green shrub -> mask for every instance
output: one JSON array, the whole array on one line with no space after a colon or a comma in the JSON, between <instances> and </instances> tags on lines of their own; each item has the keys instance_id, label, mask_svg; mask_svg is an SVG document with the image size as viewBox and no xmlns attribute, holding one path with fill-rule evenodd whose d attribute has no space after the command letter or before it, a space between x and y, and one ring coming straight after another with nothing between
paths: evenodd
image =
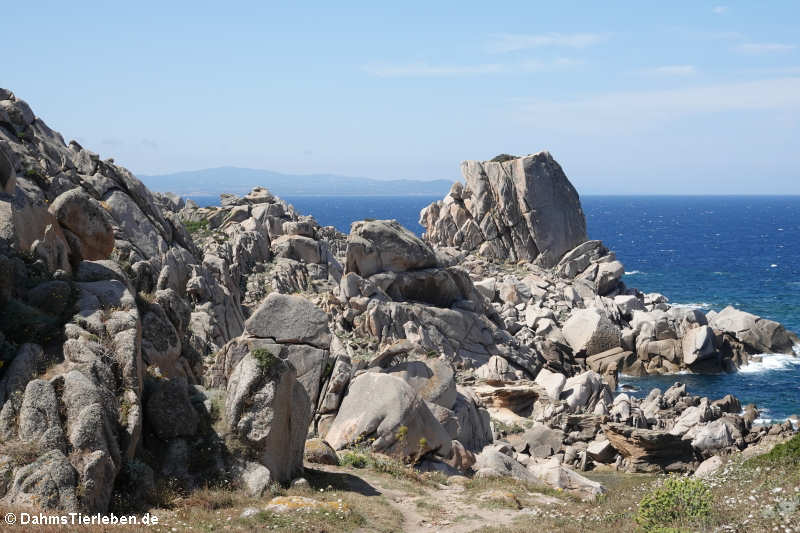
<instances>
[{"instance_id":1,"label":"green shrub","mask_svg":"<svg viewBox=\"0 0 800 533\"><path fill-rule=\"evenodd\" d=\"M796 467L800 467L800 433L785 442L777 445L768 453L749 459L745 464L748 466L769 466Z\"/></svg>"},{"instance_id":2,"label":"green shrub","mask_svg":"<svg viewBox=\"0 0 800 533\"><path fill-rule=\"evenodd\" d=\"M188 221L184 222L184 226L190 234L196 233L208 230L209 221L206 219L202 219L198 221Z\"/></svg>"},{"instance_id":3,"label":"green shrub","mask_svg":"<svg viewBox=\"0 0 800 533\"><path fill-rule=\"evenodd\" d=\"M276 367L276 364L281 360L274 355L267 349L259 348L261 349L256 349L251 352L253 356L256 360L259 367L263 370L268 371Z\"/></svg>"},{"instance_id":4,"label":"green shrub","mask_svg":"<svg viewBox=\"0 0 800 533\"><path fill-rule=\"evenodd\" d=\"M711 514L712 494L707 485L701 480L690 478L677 478L671 477L664 482L663 486L654 490L645 496L640 502L636 518L637 523L646 531L651 532L660 530L677 522L694 522Z\"/></svg>"},{"instance_id":5,"label":"green shrub","mask_svg":"<svg viewBox=\"0 0 800 533\"><path fill-rule=\"evenodd\" d=\"M398 427L398 428L395 435L396 439L401 442L405 441L406 438L408 433L408 427L404 425L402 425Z\"/></svg>"},{"instance_id":6,"label":"green shrub","mask_svg":"<svg viewBox=\"0 0 800 533\"><path fill-rule=\"evenodd\" d=\"M387 474L397 479L403 479L418 483L429 484L430 480L425 478L413 469L413 467L391 457L380 454L376 454L367 446L363 444L357 444L353 448L346 450L339 455L340 466L350 466L354 468L368 468L376 472ZM407 435L402 432L403 426L397 431L403 435L403 440ZM424 447L428 443L421 440L420 445Z\"/></svg>"},{"instance_id":7,"label":"green shrub","mask_svg":"<svg viewBox=\"0 0 800 533\"><path fill-rule=\"evenodd\" d=\"M525 428L516 422L511 425L509 425L497 419L493 419L492 422L494 425L496 431L502 434L507 435L519 434L525 432Z\"/></svg>"},{"instance_id":8,"label":"green shrub","mask_svg":"<svg viewBox=\"0 0 800 533\"><path fill-rule=\"evenodd\" d=\"M491 162L500 162L500 163L516 159L519 157L508 154L503 153L505 154L500 154L491 159Z\"/></svg>"},{"instance_id":9,"label":"green shrub","mask_svg":"<svg viewBox=\"0 0 800 533\"><path fill-rule=\"evenodd\" d=\"M367 453L361 450L354 449L356 450L347 450L340 455L340 466L349 466L360 469L368 466L369 462L369 457Z\"/></svg>"}]
</instances>

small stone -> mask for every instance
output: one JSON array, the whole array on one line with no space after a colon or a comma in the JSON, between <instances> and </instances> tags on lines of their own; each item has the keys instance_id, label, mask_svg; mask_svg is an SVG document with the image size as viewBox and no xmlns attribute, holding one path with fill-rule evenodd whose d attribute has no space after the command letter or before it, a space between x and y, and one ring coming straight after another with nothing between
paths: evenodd
<instances>
[{"instance_id":1,"label":"small stone","mask_svg":"<svg viewBox=\"0 0 800 533\"><path fill-rule=\"evenodd\" d=\"M254 516L259 513L259 510L255 508L251 507L248 507L244 509L240 515L241 520L242 519L246 519L251 517Z\"/></svg>"},{"instance_id":2,"label":"small stone","mask_svg":"<svg viewBox=\"0 0 800 533\"><path fill-rule=\"evenodd\" d=\"M305 489L310 487L309 483L306 479L301 477L296 479L291 482L290 487L293 488L301 489Z\"/></svg>"}]
</instances>

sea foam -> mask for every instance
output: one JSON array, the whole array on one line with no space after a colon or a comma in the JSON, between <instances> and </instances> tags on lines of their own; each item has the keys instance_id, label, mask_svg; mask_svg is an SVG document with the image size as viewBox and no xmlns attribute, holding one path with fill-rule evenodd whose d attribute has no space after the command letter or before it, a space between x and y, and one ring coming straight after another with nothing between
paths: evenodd
<instances>
[{"instance_id":1,"label":"sea foam","mask_svg":"<svg viewBox=\"0 0 800 533\"><path fill-rule=\"evenodd\" d=\"M746 373L755 373L769 371L789 370L795 367L800 367L800 358L796 356L780 354L760 354L761 361L752 361L745 365L739 368L739 372ZM799 351L797 346L794 347L795 353Z\"/></svg>"},{"instance_id":2,"label":"sea foam","mask_svg":"<svg viewBox=\"0 0 800 533\"><path fill-rule=\"evenodd\" d=\"M669 304L673 307L678 308L694 309L703 310L707 310L711 309L711 304L706 302L693 302L691 303L679 303Z\"/></svg>"}]
</instances>

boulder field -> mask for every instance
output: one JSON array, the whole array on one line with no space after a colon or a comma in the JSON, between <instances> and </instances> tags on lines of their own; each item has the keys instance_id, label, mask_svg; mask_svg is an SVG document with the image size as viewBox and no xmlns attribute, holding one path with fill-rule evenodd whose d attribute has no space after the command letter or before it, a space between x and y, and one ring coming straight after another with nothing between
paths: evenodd
<instances>
[{"instance_id":1,"label":"boulder field","mask_svg":"<svg viewBox=\"0 0 800 533\"><path fill-rule=\"evenodd\" d=\"M680 383L641 400L617 391L619 373L732 372L762 352L791 353L799 339L779 324L733 308L709 313L673 306L661 294L644 294L623 284L624 267L601 242L588 239L578 194L550 153L461 163L466 184L456 183L447 197L422 210L423 239L390 220L355 221L348 235L320 225L259 186L245 196L223 195L220 207L200 207L190 200L149 191L132 173L54 132L8 89L0 91L0 504L104 512L121 492L136 498L166 479L188 490L225 479L253 495L262 495L273 482L287 484L302 475L304 461L335 464L338 452L355 446L446 475L508 476L592 498L606 489L579 473L605 464L631 471L693 471L710 458L793 432L791 424L756 427L757 410L730 396L716 400L694 396Z\"/></svg>"}]
</instances>

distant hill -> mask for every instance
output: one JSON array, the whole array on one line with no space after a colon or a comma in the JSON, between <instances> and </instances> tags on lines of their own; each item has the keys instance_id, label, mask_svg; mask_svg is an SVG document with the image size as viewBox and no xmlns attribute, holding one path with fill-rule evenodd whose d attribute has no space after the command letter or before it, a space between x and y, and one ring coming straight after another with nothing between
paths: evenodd
<instances>
[{"instance_id":1,"label":"distant hill","mask_svg":"<svg viewBox=\"0 0 800 533\"><path fill-rule=\"evenodd\" d=\"M222 193L244 194L250 191L256 185L267 187L274 195L283 196L318 195L423 195L444 196L449 190L453 182L441 179L428 181L403 179L391 180L382 180L324 174L296 175L284 174L265 170L230 167L218 168L179 172L170 174L138 176L144 184L152 190L162 192L172 192L185 196L213 196Z\"/></svg>"}]
</instances>

